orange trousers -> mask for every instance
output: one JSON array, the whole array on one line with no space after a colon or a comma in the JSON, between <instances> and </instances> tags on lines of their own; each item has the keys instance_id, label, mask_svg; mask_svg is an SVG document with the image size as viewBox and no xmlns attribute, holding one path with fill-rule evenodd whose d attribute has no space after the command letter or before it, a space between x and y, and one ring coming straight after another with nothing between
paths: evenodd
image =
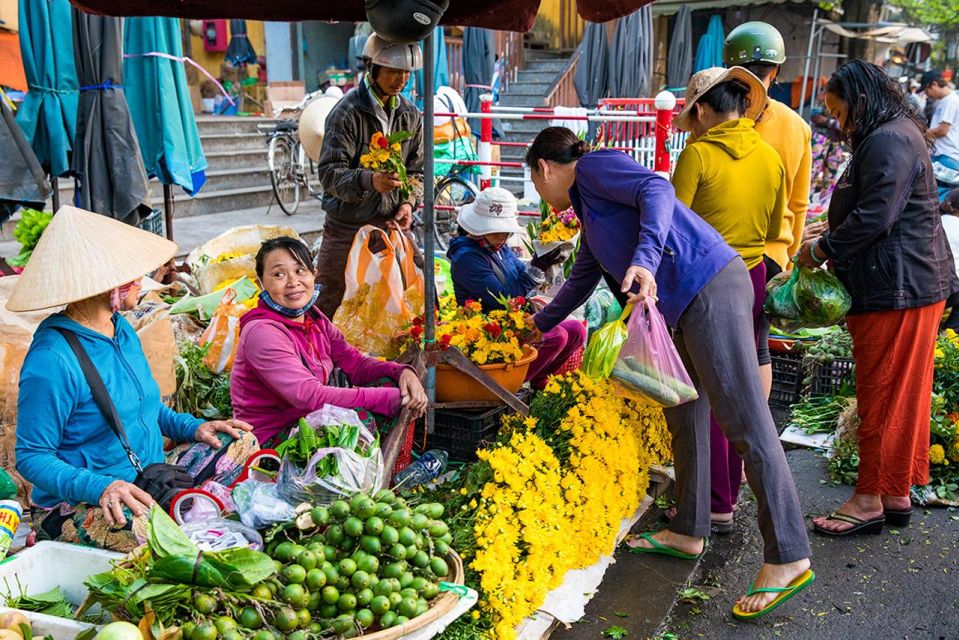
<instances>
[{"instance_id":1,"label":"orange trousers","mask_svg":"<svg viewBox=\"0 0 959 640\"><path fill-rule=\"evenodd\" d=\"M859 474L856 492L862 494L893 496L908 496L911 485L923 485L929 482L930 409L933 379L935 342L945 302L941 302L925 307L850 315L846 321L853 341L853 354L856 364L856 393L861 424L859 432Z\"/></svg>"}]
</instances>

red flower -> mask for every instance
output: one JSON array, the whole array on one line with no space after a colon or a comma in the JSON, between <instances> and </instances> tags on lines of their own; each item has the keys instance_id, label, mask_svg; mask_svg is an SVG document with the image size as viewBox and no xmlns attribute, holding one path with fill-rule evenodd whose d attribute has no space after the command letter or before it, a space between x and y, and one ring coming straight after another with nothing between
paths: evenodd
<instances>
[{"instance_id":1,"label":"red flower","mask_svg":"<svg viewBox=\"0 0 959 640\"><path fill-rule=\"evenodd\" d=\"M415 340L419 340L422 335L423 335L424 331L423 327L418 325L414 325L410 332L411 337Z\"/></svg>"},{"instance_id":2,"label":"red flower","mask_svg":"<svg viewBox=\"0 0 959 640\"><path fill-rule=\"evenodd\" d=\"M378 146L382 149L388 149L390 145L388 139L385 137L381 137L377 139L377 141Z\"/></svg>"},{"instance_id":3,"label":"red flower","mask_svg":"<svg viewBox=\"0 0 959 640\"><path fill-rule=\"evenodd\" d=\"M419 327L423 325L424 324L424 320L422 316L413 317L412 324L415 327Z\"/></svg>"},{"instance_id":4,"label":"red flower","mask_svg":"<svg viewBox=\"0 0 959 640\"><path fill-rule=\"evenodd\" d=\"M502 328L498 324L494 323L488 323L484 326L484 330L491 335L494 339L499 337L502 332Z\"/></svg>"},{"instance_id":5,"label":"red flower","mask_svg":"<svg viewBox=\"0 0 959 640\"><path fill-rule=\"evenodd\" d=\"M445 334L439 338L439 345L444 349L448 348L450 344L452 337L450 334Z\"/></svg>"}]
</instances>

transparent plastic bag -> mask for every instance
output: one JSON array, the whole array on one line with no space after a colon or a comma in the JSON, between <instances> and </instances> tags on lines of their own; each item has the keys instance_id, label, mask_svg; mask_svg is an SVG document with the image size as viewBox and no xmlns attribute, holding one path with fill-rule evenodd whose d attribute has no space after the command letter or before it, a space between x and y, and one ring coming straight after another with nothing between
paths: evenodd
<instances>
[{"instance_id":1,"label":"transparent plastic bag","mask_svg":"<svg viewBox=\"0 0 959 640\"><path fill-rule=\"evenodd\" d=\"M664 319L653 301L648 298L637 305L630 318L628 326L628 336L615 361L610 378L622 396L662 407L673 407L697 399L698 395L675 347Z\"/></svg>"},{"instance_id":2,"label":"transparent plastic bag","mask_svg":"<svg viewBox=\"0 0 959 640\"><path fill-rule=\"evenodd\" d=\"M243 524L253 529L263 529L275 523L291 521L297 516L294 507L279 496L277 484L270 482L261 482L254 480L246 480L236 485L232 491L232 497L239 515Z\"/></svg>"},{"instance_id":3,"label":"transparent plastic bag","mask_svg":"<svg viewBox=\"0 0 959 640\"><path fill-rule=\"evenodd\" d=\"M627 326L625 321L632 309L632 305L627 305L618 318L595 331L591 337L583 356L582 369L589 376L596 379L603 379L608 378L613 370L618 355L627 338Z\"/></svg>"},{"instance_id":4,"label":"transparent plastic bag","mask_svg":"<svg viewBox=\"0 0 959 640\"><path fill-rule=\"evenodd\" d=\"M312 455L305 467L300 467L285 456L281 463L277 484L280 497L294 505L303 502L326 505L341 497L363 492L375 491L383 486L384 472L383 460L376 436L362 423L355 411L329 405L324 406L305 417L306 422L315 428L346 424L359 426L359 441L362 446L369 449L369 455L365 456L358 452L338 447L321 448ZM330 476L323 476L317 473L319 462L328 456L336 457L337 474Z\"/></svg>"}]
</instances>

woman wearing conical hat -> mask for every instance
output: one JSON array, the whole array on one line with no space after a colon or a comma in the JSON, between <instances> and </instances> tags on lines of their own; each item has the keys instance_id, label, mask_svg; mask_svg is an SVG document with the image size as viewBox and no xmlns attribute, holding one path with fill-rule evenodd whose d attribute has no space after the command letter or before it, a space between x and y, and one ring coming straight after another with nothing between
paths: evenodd
<instances>
[{"instance_id":1,"label":"woman wearing conical hat","mask_svg":"<svg viewBox=\"0 0 959 640\"><path fill-rule=\"evenodd\" d=\"M156 500L165 507L173 487L187 485L207 467L217 472L212 478L228 485L257 446L248 424L234 420L210 422L171 410L163 404L136 332L119 312L136 306L142 277L175 256L175 243L101 215L66 206L56 214L42 236L6 305L10 312L62 308L42 322L36 332L20 373L16 454L18 471L33 485L34 525L41 539L55 539L128 551L144 540L146 511ZM188 449L177 447L174 462L181 462L181 467L154 467L153 472L166 471L159 482L144 481L152 477L149 466L164 462L164 436L176 442L201 443ZM94 398L97 375L109 400ZM114 406L120 429L111 426L109 403ZM96 375L84 370L80 360L88 358ZM222 457L213 451L228 446Z\"/></svg>"}]
</instances>

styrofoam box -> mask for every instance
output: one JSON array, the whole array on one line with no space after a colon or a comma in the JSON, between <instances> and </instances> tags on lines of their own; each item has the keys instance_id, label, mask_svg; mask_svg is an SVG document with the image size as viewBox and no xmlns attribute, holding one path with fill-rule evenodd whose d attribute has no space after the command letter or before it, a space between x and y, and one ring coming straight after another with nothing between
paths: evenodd
<instances>
[{"instance_id":1,"label":"styrofoam box","mask_svg":"<svg viewBox=\"0 0 959 640\"><path fill-rule=\"evenodd\" d=\"M57 542L43 541L22 551L0 563L0 593L17 595L20 591L29 595L45 593L59 586L70 603L80 605L89 592L83 583L89 576L111 570L113 561L123 558L123 554L92 548ZM51 635L57 640L73 640L77 634L90 627L88 624L29 612L22 612L31 620L34 634Z\"/></svg>"}]
</instances>

